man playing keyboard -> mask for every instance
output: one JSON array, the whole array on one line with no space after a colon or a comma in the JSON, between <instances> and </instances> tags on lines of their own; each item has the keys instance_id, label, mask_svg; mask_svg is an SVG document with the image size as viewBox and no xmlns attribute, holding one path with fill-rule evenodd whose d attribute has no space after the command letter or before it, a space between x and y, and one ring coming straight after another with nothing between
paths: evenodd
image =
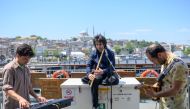
<instances>
[{"instance_id":1,"label":"man playing keyboard","mask_svg":"<svg viewBox=\"0 0 190 109\"><path fill-rule=\"evenodd\" d=\"M37 101L41 102L45 102L47 101L46 98L39 96L36 95L32 88L30 71L28 67L26 65L29 61L34 55L34 53L31 47L32 46L30 46L26 44L23 44L19 45L16 51L16 55L15 59L6 65L5 66L3 70L3 88L2 86L3 92L3 109L16 109L18 108L25 109L29 108L30 104L30 99L29 94L31 94Z\"/></svg>"}]
</instances>

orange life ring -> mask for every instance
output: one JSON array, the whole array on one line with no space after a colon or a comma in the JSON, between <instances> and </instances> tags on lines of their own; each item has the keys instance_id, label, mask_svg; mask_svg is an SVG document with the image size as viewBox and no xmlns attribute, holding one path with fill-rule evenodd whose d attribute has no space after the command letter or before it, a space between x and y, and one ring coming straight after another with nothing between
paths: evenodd
<instances>
[{"instance_id":1,"label":"orange life ring","mask_svg":"<svg viewBox=\"0 0 190 109\"><path fill-rule=\"evenodd\" d=\"M154 75L156 77L160 76L159 75L156 71L151 69L148 69L144 71L140 76L141 77L145 77L149 74Z\"/></svg>"},{"instance_id":2,"label":"orange life ring","mask_svg":"<svg viewBox=\"0 0 190 109\"><path fill-rule=\"evenodd\" d=\"M58 78L61 74L62 76L63 74L64 78L69 78L69 76L68 72L67 72L63 70L59 70L55 72L54 72L52 76L52 78Z\"/></svg>"}]
</instances>

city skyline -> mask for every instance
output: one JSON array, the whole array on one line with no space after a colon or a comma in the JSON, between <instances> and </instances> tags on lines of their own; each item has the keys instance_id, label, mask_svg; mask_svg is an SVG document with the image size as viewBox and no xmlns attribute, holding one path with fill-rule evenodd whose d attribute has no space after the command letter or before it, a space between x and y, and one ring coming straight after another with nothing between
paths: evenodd
<instances>
[{"instance_id":1,"label":"city skyline","mask_svg":"<svg viewBox=\"0 0 190 109\"><path fill-rule=\"evenodd\" d=\"M98 0L94 1L84 0L77 1L71 0L68 1L64 0L58 0L54 1L50 0L33 0L27 1L21 0L13 1L1 0L0 3L0 37L7 37L26 36L35 35L43 37L47 37L49 39L54 39L58 40L62 39L66 39L72 36L77 36L80 32L84 31L88 31L91 37L93 34L93 27L95 34L100 33L105 34L106 38L110 38L114 40L126 39L131 40L136 40L157 41L162 42L182 44L186 44L190 43L190 13L189 15L190 7L190 1L186 0L166 0L168 1L162 0L155 1L147 0L138 1L136 0L129 0L107 1L109 0L102 1Z\"/></svg>"}]
</instances>

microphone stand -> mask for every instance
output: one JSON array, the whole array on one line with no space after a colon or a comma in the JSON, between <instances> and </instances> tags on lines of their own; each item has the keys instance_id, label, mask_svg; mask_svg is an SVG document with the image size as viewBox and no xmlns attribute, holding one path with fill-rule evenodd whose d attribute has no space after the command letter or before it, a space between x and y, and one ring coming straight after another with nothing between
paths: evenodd
<instances>
[{"instance_id":1,"label":"microphone stand","mask_svg":"<svg viewBox=\"0 0 190 109\"><path fill-rule=\"evenodd\" d=\"M113 75L114 72L110 72L112 73L111 74L110 78L111 77L111 83L110 88L111 86L110 99L110 109L112 109L113 98L112 97L112 77L111 76ZM106 57L109 62L109 63L113 69L113 71L115 71L115 73L116 73L120 80L121 78L119 74L118 74L115 68L109 58L108 55L107 50L106 52Z\"/></svg>"},{"instance_id":2,"label":"microphone stand","mask_svg":"<svg viewBox=\"0 0 190 109\"><path fill-rule=\"evenodd\" d=\"M118 74L115 68L112 63L108 57L108 55L106 55L106 57L110 64L113 69L113 72L114 70L116 74L119 78L120 80L121 78L119 74ZM112 75L112 74L111 73L111 75Z\"/></svg>"}]
</instances>

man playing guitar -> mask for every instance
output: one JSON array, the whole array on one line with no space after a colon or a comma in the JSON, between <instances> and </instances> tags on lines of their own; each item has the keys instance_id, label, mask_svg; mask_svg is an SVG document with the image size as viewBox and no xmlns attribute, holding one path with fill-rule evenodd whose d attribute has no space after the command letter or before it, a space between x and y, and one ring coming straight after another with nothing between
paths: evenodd
<instances>
[{"instance_id":1,"label":"man playing guitar","mask_svg":"<svg viewBox=\"0 0 190 109\"><path fill-rule=\"evenodd\" d=\"M159 107L161 109L187 109L186 97L187 91L188 72L188 68L187 66L182 60L175 56L170 52L166 51L164 47L162 45L158 44L151 44L146 50L146 55L150 61L154 63L154 64L158 64L161 65L161 72L157 80L160 83L161 91L156 92L151 88L144 88L145 92L146 95L150 97L155 97L160 98L159 103L160 104Z\"/></svg>"},{"instance_id":2,"label":"man playing guitar","mask_svg":"<svg viewBox=\"0 0 190 109\"><path fill-rule=\"evenodd\" d=\"M157 82L153 85L145 84L143 81L142 83L134 88L138 89L142 89L145 94L147 95L149 92L147 92L147 90L151 90L155 92L157 92L161 91L161 89L160 85L157 85L160 83ZM159 101L159 97L152 97L152 100L157 101Z\"/></svg>"}]
</instances>

